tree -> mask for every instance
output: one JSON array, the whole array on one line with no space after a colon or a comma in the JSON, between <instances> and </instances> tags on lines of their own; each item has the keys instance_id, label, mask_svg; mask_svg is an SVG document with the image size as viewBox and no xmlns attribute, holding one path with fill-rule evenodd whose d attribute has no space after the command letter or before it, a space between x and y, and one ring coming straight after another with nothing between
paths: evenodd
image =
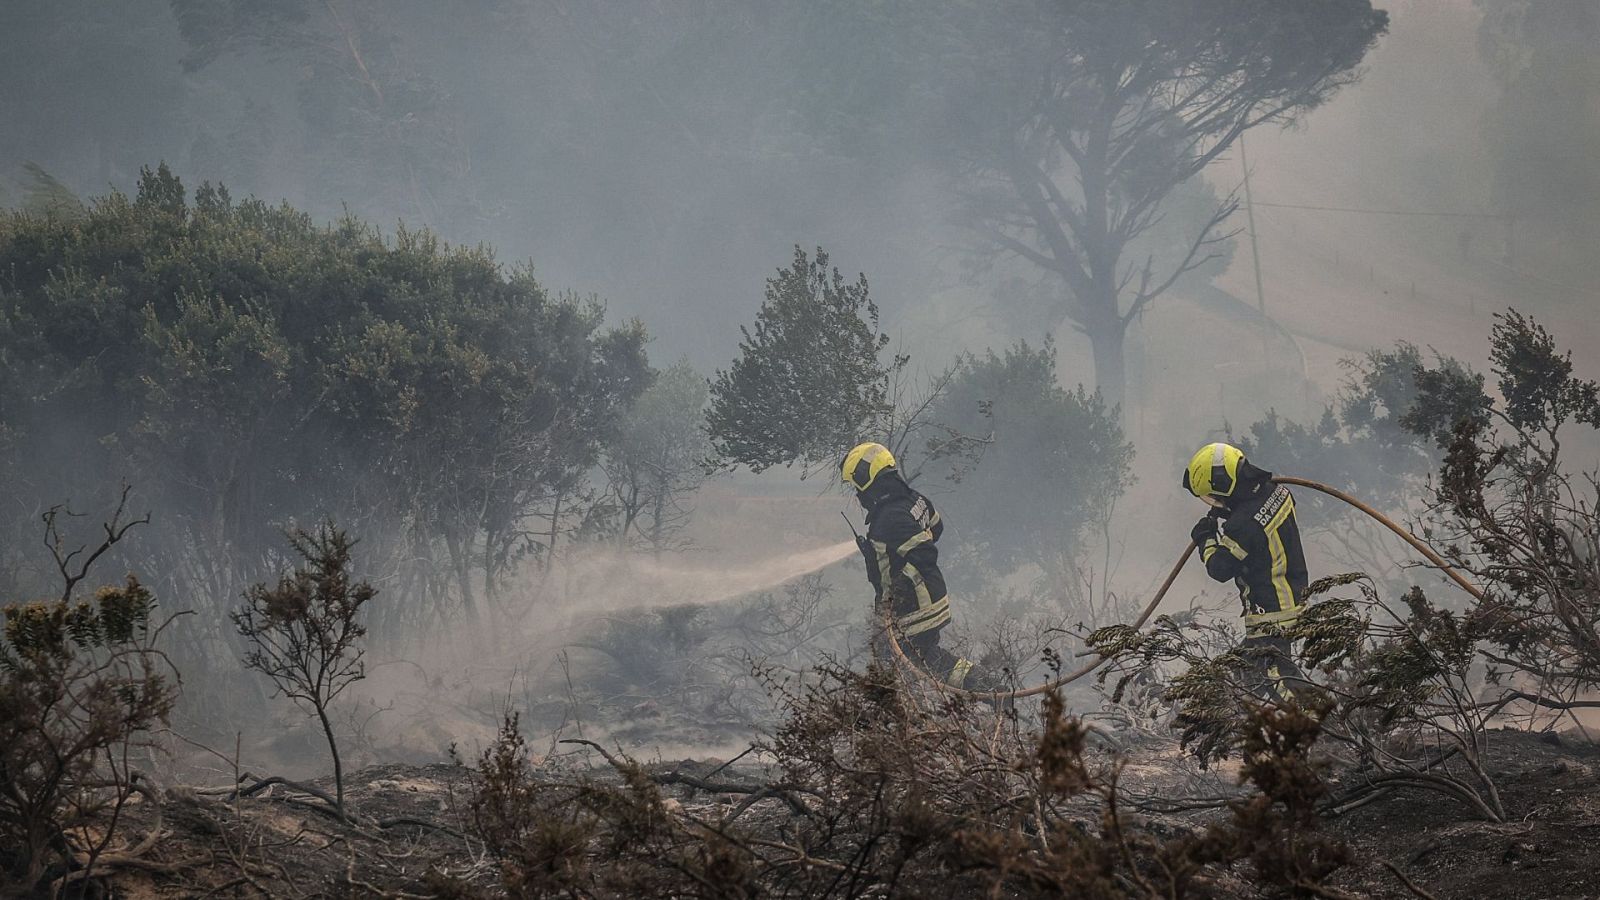
<instances>
[{"instance_id":1,"label":"tree","mask_svg":"<svg viewBox=\"0 0 1600 900\"><path fill-rule=\"evenodd\" d=\"M1351 489L1368 501L1389 508L1421 495L1425 476L1437 465L1457 423L1465 419L1487 420L1489 401L1483 390L1483 378L1457 359L1436 354L1431 365L1415 345L1398 341L1392 350L1370 350L1364 357L1343 360L1347 376L1342 390L1318 423L1309 426L1282 418L1273 412L1250 426L1248 434L1237 436L1237 444L1269 467Z\"/></svg>"},{"instance_id":2,"label":"tree","mask_svg":"<svg viewBox=\"0 0 1600 900\"><path fill-rule=\"evenodd\" d=\"M686 501L706 479L710 445L705 432L705 413L708 396L707 381L683 358L658 375L622 417L615 436L607 443L602 461L609 480L611 496L621 517L617 537L625 545L638 541L657 554L675 546L693 511Z\"/></svg>"},{"instance_id":3,"label":"tree","mask_svg":"<svg viewBox=\"0 0 1600 900\"><path fill-rule=\"evenodd\" d=\"M3 605L4 628L0 638L0 844L0 891L7 896L32 896L50 870L82 864L74 878L98 875L96 864L114 840L123 808L137 791L154 803L157 799L129 768L130 750L167 720L178 695L179 676L157 643L165 624L153 620L155 596L130 573L123 586L102 586L89 601L76 595L95 563L149 517L126 519L126 488L98 543L69 549L60 525L72 512L57 506L44 513L44 539L60 579L58 599ZM95 818L110 809L110 820Z\"/></svg>"},{"instance_id":4,"label":"tree","mask_svg":"<svg viewBox=\"0 0 1600 900\"><path fill-rule=\"evenodd\" d=\"M394 574L393 592L409 599L374 616L374 629L472 615L506 614L497 588L518 561L546 561L584 511L575 501L599 457L600 442L647 381L643 329L635 323L608 330L595 299L546 292L527 267L503 267L487 248L450 247L429 232L401 229L389 237L355 217L322 227L294 208L232 198L225 189L206 185L190 193L168 168L146 170L137 195L102 197L76 219L0 212L0 264L9 279L0 299L0 440L8 503L4 524L28 520L69 492L83 496L83 471L140 484L140 498L162 513L140 538L117 548L119 565L160 575L160 593L193 597L203 613L173 635L188 659L230 658L235 637L215 606L281 569L280 526L334 517L363 533L373 570Z\"/></svg>"},{"instance_id":5,"label":"tree","mask_svg":"<svg viewBox=\"0 0 1600 900\"><path fill-rule=\"evenodd\" d=\"M1456 428L1439 473L1435 503L1448 518L1439 538L1450 560L1488 588L1469 618L1489 645L1490 682L1501 686L1504 702L1526 702L1560 713L1582 706L1600 706L1600 701L1578 699L1600 684L1600 530L1595 511L1600 498L1600 474L1587 459L1576 472L1562 457L1564 444L1571 446L1573 427L1600 428L1600 382L1575 378L1570 353L1558 350L1553 334L1513 309L1498 316L1490 335L1492 368L1501 399L1484 419L1462 421Z\"/></svg>"},{"instance_id":6,"label":"tree","mask_svg":"<svg viewBox=\"0 0 1600 900\"><path fill-rule=\"evenodd\" d=\"M1227 199L1186 239L1183 252L1170 261L1125 258L1128 245L1161 221L1167 196L1227 151L1247 130L1263 123L1291 121L1358 77L1355 67L1387 25L1387 15L1364 0L1020 0L955 8L949 33L956 45L933 43L940 68L947 69L954 133L965 136L955 159L968 180L961 216L994 253L1018 255L1058 277L1063 290L1057 313L1091 340L1098 388L1114 408L1124 399L1124 335L1141 312L1185 272L1204 262L1235 202Z\"/></svg>"},{"instance_id":7,"label":"tree","mask_svg":"<svg viewBox=\"0 0 1600 900\"><path fill-rule=\"evenodd\" d=\"M711 403L706 422L714 452L728 464L743 464L757 472L776 465L833 463L850 446L875 436L887 440L891 376L905 366L904 356L885 362L880 357L890 340L879 328L878 309L870 298L864 273L852 284L828 266L829 256L819 246L813 259L796 245L792 265L767 281L766 295L752 332L743 326L740 354L729 371L718 371L710 387Z\"/></svg>"},{"instance_id":8,"label":"tree","mask_svg":"<svg viewBox=\"0 0 1600 900\"><path fill-rule=\"evenodd\" d=\"M376 596L377 590L365 581L353 582L350 573L352 539L326 522L313 532L298 530L290 536L290 544L305 564L279 579L275 587L257 583L246 592L246 605L232 612L230 619L249 647L243 663L269 677L280 694L310 707L320 723L329 746L335 782L334 810L341 820L347 820L340 754L329 714L330 705L347 687L365 677L363 640L367 630L358 619L364 605Z\"/></svg>"},{"instance_id":9,"label":"tree","mask_svg":"<svg viewBox=\"0 0 1600 900\"><path fill-rule=\"evenodd\" d=\"M1106 523L1119 496L1131 482L1132 445L1125 440L1120 425L1100 399L1080 386L1071 391L1058 386L1055 345L1049 342L1035 349L1023 341L999 354L967 355L958 362L954 377L928 416L949 432L988 437L975 445L975 465L962 452L945 480L961 515L951 523L963 561L951 567L951 572L980 571L1003 575L1030 564L1038 565L1048 585L1073 589L1089 529ZM951 458L935 450L935 457Z\"/></svg>"}]
</instances>

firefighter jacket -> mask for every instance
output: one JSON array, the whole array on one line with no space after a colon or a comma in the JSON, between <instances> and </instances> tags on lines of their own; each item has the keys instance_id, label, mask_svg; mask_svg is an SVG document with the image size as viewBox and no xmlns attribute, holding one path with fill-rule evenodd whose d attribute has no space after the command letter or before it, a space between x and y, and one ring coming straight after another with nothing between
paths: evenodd
<instances>
[{"instance_id":1,"label":"firefighter jacket","mask_svg":"<svg viewBox=\"0 0 1600 900\"><path fill-rule=\"evenodd\" d=\"M1286 486L1272 484L1269 476L1255 484L1251 492L1235 498L1228 508L1211 514L1217 525L1213 536L1197 525L1197 543L1208 573L1216 581L1234 580L1240 592L1247 638L1269 633L1272 626L1289 624L1298 617L1309 580L1294 510L1294 500Z\"/></svg>"},{"instance_id":2,"label":"firefighter jacket","mask_svg":"<svg viewBox=\"0 0 1600 900\"><path fill-rule=\"evenodd\" d=\"M882 479L862 498L867 506L867 574L875 590L875 601L881 611L886 603L903 635L912 636L937 629L948 623L951 617L944 577L938 568L936 543L943 532L943 523L931 502L904 483L897 475Z\"/></svg>"}]
</instances>

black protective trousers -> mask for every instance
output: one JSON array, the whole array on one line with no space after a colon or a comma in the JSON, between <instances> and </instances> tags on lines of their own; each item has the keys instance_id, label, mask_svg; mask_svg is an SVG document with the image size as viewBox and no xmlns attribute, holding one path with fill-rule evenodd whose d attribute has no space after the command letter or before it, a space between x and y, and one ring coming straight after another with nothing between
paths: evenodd
<instances>
[{"instance_id":1,"label":"black protective trousers","mask_svg":"<svg viewBox=\"0 0 1600 900\"><path fill-rule=\"evenodd\" d=\"M940 627L910 636L896 634L901 651L911 663L940 682L969 690L982 692L1004 690L1004 686L988 669L955 654L940 646ZM880 635L873 643L875 656L882 662L892 664L897 662L889 645L887 635Z\"/></svg>"},{"instance_id":2,"label":"black protective trousers","mask_svg":"<svg viewBox=\"0 0 1600 900\"><path fill-rule=\"evenodd\" d=\"M1261 699L1281 703L1295 702L1302 699L1295 694L1309 684L1293 658L1290 639L1283 637L1248 637L1241 645L1241 651L1250 662L1252 667L1246 673L1246 688Z\"/></svg>"}]
</instances>

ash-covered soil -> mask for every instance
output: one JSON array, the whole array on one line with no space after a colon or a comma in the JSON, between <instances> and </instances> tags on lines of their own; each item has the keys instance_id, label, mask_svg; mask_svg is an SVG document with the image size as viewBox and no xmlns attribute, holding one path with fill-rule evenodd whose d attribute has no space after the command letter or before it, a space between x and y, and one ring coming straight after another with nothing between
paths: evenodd
<instances>
[{"instance_id":1,"label":"ash-covered soil","mask_svg":"<svg viewBox=\"0 0 1600 900\"><path fill-rule=\"evenodd\" d=\"M1328 826L1355 848L1359 862L1338 883L1373 897L1413 897L1382 864L1388 861L1438 898L1600 898L1600 749L1581 735L1500 731L1491 733L1491 767L1507 813L1507 823L1497 824L1471 819L1461 806L1442 795L1414 790L1390 795L1330 821Z\"/></svg>"},{"instance_id":2,"label":"ash-covered soil","mask_svg":"<svg viewBox=\"0 0 1600 900\"><path fill-rule=\"evenodd\" d=\"M486 887L495 884L493 865L467 833L468 772L461 767L444 765L378 765L347 776L347 801L355 820L344 824L321 810L319 802L283 784L234 804L225 795L164 787L159 811L148 801L130 806L122 833L134 843L153 826L162 832L151 851L119 868L114 886L121 897L301 897L436 896L428 873L439 872ZM1443 794L1400 789L1325 822L1325 827L1353 847L1355 861L1334 883L1356 896L1464 898L1600 898L1600 750L1581 736L1493 732L1490 763L1510 819L1504 824L1483 823ZM1128 762L1123 783L1128 792L1164 809L1138 814L1161 832L1201 827L1216 810L1187 808L1196 797L1216 797L1232 784L1228 768L1201 774L1163 738L1144 737L1121 750ZM771 776L746 758L730 765L717 758L652 763L648 770L725 781L754 781ZM663 789L688 812L713 819L745 801L748 795L708 792L674 784ZM765 801L741 821L778 823L786 815L780 802ZM1251 897L1241 872L1217 879ZM1410 891L1389 867L1396 868L1427 894ZM332 783L326 779L309 783L331 793ZM1334 783L1335 792L1350 785L1348 775ZM594 777L613 777L608 770L596 769Z\"/></svg>"}]
</instances>

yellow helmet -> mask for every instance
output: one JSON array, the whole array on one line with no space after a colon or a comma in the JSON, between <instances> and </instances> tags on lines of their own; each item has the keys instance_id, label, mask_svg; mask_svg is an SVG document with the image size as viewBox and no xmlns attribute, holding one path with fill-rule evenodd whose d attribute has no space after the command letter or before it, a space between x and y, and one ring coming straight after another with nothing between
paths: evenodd
<instances>
[{"instance_id":1,"label":"yellow helmet","mask_svg":"<svg viewBox=\"0 0 1600 900\"><path fill-rule=\"evenodd\" d=\"M866 442L858 445L847 453L841 462L841 474L843 481L853 486L858 492L867 490L875 481L883 470L895 468L896 462L890 450L881 443Z\"/></svg>"},{"instance_id":2,"label":"yellow helmet","mask_svg":"<svg viewBox=\"0 0 1600 900\"><path fill-rule=\"evenodd\" d=\"M1227 443L1215 442L1202 447L1190 460L1183 476L1182 485L1197 497L1212 496L1225 498L1231 496L1238 483L1241 465L1245 462L1245 454L1239 448Z\"/></svg>"}]
</instances>

